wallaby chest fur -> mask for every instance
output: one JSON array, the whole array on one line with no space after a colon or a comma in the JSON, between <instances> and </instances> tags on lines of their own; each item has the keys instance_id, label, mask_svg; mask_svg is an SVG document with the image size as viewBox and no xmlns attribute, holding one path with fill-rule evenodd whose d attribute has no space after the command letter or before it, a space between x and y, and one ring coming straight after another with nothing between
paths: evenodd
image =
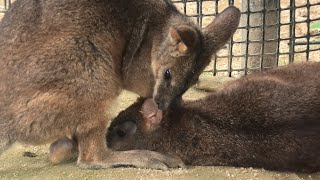
<instances>
[{"instance_id":1,"label":"wallaby chest fur","mask_svg":"<svg viewBox=\"0 0 320 180\"><path fill-rule=\"evenodd\" d=\"M274 170L289 171L315 172L320 170L320 92L320 63L305 63L272 70L263 73L250 75L229 83L220 91L209 95L205 98L194 101L187 101L181 106L170 107L156 129L148 132L145 125L148 120L144 119L141 109L145 99L140 100L118 115L112 123L108 131L107 140L109 147L119 150L138 149L147 149L180 156L186 164L195 165L215 165L249 167L256 167Z\"/></svg>"},{"instance_id":2,"label":"wallaby chest fur","mask_svg":"<svg viewBox=\"0 0 320 180\"><path fill-rule=\"evenodd\" d=\"M154 97L162 109L166 109L177 96L185 91L195 82L197 77L210 61L210 56L218 50L231 36L238 26L240 14L238 9L230 6L213 24L203 31L184 15L180 13L170 1L164 0L67 0L63 1L55 0L50 1L42 0L17 0L5 15L0 24L0 130L0 154L16 141L31 144L40 144L50 142L65 136L72 136L77 139L79 151L78 163L81 167L90 168L105 168L120 164L133 165L139 167L150 167L154 168L175 167L178 162L153 152L146 151L112 152L106 147L104 137L108 119L106 113L122 89L126 89L135 92L144 97ZM225 19L231 19L227 23L223 23ZM166 72L167 79L163 79Z\"/></svg>"},{"instance_id":3,"label":"wallaby chest fur","mask_svg":"<svg viewBox=\"0 0 320 180\"><path fill-rule=\"evenodd\" d=\"M127 1L123 0L99 1L74 1L70 0L66 1L39 1L29 0L25 1L18 1L4 18L1 24L1 54L9 56L2 57L2 63L9 63L12 70L11 74L16 73L18 81L35 84L35 77L45 84L52 84L60 82L61 79L74 78L85 78L92 81L95 78L103 85L108 87L113 83L120 87L126 87L140 93L145 96L149 96L152 92L154 81L150 69L150 63L145 63L146 59L150 59L152 42L154 39L147 36L162 36L161 28L166 27L166 20L173 14L174 7L167 5L166 1ZM140 65L135 68L147 73L138 73L131 66L126 73L122 73L122 60L125 49L131 37L133 28L138 18L142 18L148 15L148 22L152 29L143 40L145 41L136 56L135 64ZM100 77L88 77L93 74L100 74L102 79L97 79ZM158 8L150 10L150 6L154 6ZM20 73L26 80L19 77ZM165 18L157 18L162 15ZM147 14L143 16L142 12ZM139 84L145 84L145 87ZM105 80L111 76L112 78ZM115 93L119 90L115 89Z\"/></svg>"}]
</instances>

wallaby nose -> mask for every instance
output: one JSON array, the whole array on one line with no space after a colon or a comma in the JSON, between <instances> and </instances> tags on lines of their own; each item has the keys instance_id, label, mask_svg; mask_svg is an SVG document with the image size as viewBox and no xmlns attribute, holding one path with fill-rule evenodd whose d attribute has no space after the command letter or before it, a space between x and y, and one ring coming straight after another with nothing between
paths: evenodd
<instances>
[{"instance_id":1,"label":"wallaby nose","mask_svg":"<svg viewBox=\"0 0 320 180\"><path fill-rule=\"evenodd\" d=\"M158 103L157 101L158 109L163 111L167 109L169 105L169 103L164 101L162 101Z\"/></svg>"},{"instance_id":2,"label":"wallaby nose","mask_svg":"<svg viewBox=\"0 0 320 180\"><path fill-rule=\"evenodd\" d=\"M156 103L158 107L158 109L162 110L163 106L163 104L161 102L157 101L156 102Z\"/></svg>"},{"instance_id":3,"label":"wallaby nose","mask_svg":"<svg viewBox=\"0 0 320 180\"><path fill-rule=\"evenodd\" d=\"M154 99L154 101L158 107L159 110L166 110L168 108L169 104L169 103L168 99L166 99L161 96L156 96Z\"/></svg>"},{"instance_id":4,"label":"wallaby nose","mask_svg":"<svg viewBox=\"0 0 320 180\"><path fill-rule=\"evenodd\" d=\"M154 101L156 104L158 108L158 109L163 110L164 106L164 102L163 104L162 102L158 96L157 95L154 99Z\"/></svg>"}]
</instances>

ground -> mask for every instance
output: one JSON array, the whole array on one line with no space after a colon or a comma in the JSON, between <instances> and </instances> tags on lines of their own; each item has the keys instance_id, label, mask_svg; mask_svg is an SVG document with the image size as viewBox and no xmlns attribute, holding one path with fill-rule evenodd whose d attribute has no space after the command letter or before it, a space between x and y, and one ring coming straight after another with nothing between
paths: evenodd
<instances>
[{"instance_id":1,"label":"ground","mask_svg":"<svg viewBox=\"0 0 320 180\"><path fill-rule=\"evenodd\" d=\"M167 171L149 170L129 168L106 169L100 170L84 170L77 167L75 161L59 165L52 165L48 159L48 145L38 146L29 146L20 144L16 144L0 157L0 179L88 179L162 179L246 179L250 179L254 180L259 179L290 179L294 180L303 179L320 179L320 173L312 174L301 174L285 172L278 172L268 171L261 169L245 168L223 167L190 167L187 169L174 169ZM212 78L210 72L202 75L200 83L195 87L212 91L219 87L216 86L230 79L223 77ZM119 98L118 106L113 109L112 113L114 116L122 109L128 106L136 99L135 95L124 91ZM184 97L186 99L196 99L207 95L207 92L193 88L191 88ZM210 12L215 8L213 2L203 2L204 12ZM312 18L319 18L320 6L316 6L311 12ZM195 6L195 2L190 2L191 8L187 9L188 14L194 14L196 11ZM306 28L297 26L296 30L298 35L304 35ZM306 9L297 12L297 18L301 18L305 17ZM286 26L281 32L281 37L284 38L288 36L288 29ZM319 60L320 52L311 53L311 59ZM288 45L283 43L280 47L281 52L288 52ZM30 152L35 153L36 157L29 157L23 156L23 152ZM220 11L227 6L227 1L220 1ZM284 0L282 6L284 7L289 5L289 0ZM203 20L204 26L212 20L209 18ZM285 19L289 16L288 11L281 14ZM235 40L240 38L240 32L236 32ZM225 66L228 61L223 61L220 66ZM306 0L302 1L296 1L296 3L304 4ZM310 0L311 4L320 0ZM239 7L239 1L235 1L235 5ZM3 15L0 12L0 21ZM305 57L303 55L298 57Z\"/></svg>"}]
</instances>

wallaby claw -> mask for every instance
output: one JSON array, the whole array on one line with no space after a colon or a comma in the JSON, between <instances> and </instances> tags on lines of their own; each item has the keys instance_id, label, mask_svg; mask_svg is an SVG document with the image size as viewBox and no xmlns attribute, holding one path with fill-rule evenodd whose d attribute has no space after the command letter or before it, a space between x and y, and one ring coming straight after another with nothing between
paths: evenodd
<instances>
[{"instance_id":1,"label":"wallaby claw","mask_svg":"<svg viewBox=\"0 0 320 180\"><path fill-rule=\"evenodd\" d=\"M78 161L78 165L80 168L91 169L111 168L126 167L145 168L149 169L162 170L167 170L170 168L185 168L185 166L181 159L167 156L161 154L156 152L144 150L133 150L129 151L124 151L114 152L110 153L108 157L102 162L94 162L92 163L88 162L84 162Z\"/></svg>"},{"instance_id":2,"label":"wallaby claw","mask_svg":"<svg viewBox=\"0 0 320 180\"><path fill-rule=\"evenodd\" d=\"M182 160L183 159L181 159L178 157L172 157L172 160L173 158L176 164L177 162L177 167L181 168L182 169L187 169L187 167Z\"/></svg>"}]
</instances>

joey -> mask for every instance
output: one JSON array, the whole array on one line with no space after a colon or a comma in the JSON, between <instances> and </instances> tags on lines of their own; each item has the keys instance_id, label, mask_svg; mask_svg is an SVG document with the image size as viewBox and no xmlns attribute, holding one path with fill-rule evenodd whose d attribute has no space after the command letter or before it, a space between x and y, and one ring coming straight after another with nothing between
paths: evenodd
<instances>
[{"instance_id":1,"label":"joey","mask_svg":"<svg viewBox=\"0 0 320 180\"><path fill-rule=\"evenodd\" d=\"M110 148L118 150L147 149L180 157L188 165L205 165L251 167L264 168L270 170L304 172L320 172L320 63L315 63L296 64L274 69L266 72L252 74L226 84L221 90L210 94L204 98L197 100L183 102L181 106L170 106L163 114L162 119L154 121L154 117L145 115L158 113L152 106L151 99L140 98L132 105L121 113L112 121L107 134L107 143ZM143 108L149 110L143 112Z\"/></svg>"}]
</instances>

